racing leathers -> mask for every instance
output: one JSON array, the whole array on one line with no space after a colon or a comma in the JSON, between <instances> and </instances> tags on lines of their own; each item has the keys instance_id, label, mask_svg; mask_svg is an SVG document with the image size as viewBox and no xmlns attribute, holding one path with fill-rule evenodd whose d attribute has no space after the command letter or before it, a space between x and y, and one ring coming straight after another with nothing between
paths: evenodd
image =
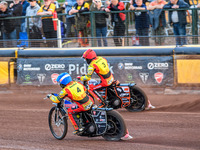
<instances>
[{"instance_id":1,"label":"racing leathers","mask_svg":"<svg viewBox=\"0 0 200 150\"><path fill-rule=\"evenodd\" d=\"M68 114L69 118L73 125L75 130L78 130L79 128L75 120L76 120L76 118L74 114L79 112L86 111L90 109L94 103L93 99L85 93L86 89L81 83L74 81L72 81L66 85L59 94L58 96L53 95L49 97L53 102L58 103L63 99L66 97L70 98L73 101L78 105L75 107L73 106L68 109Z\"/></svg>"},{"instance_id":2,"label":"racing leathers","mask_svg":"<svg viewBox=\"0 0 200 150\"><path fill-rule=\"evenodd\" d=\"M102 57L96 57L96 58L92 60L88 67L88 70L87 75L81 77L80 80L83 81L89 81L91 78L93 73L96 72L99 77L100 77L101 81L101 83L91 88L95 89L93 90L98 89L102 87L106 87L110 85L111 85L114 80L113 74L112 74L110 70L106 59Z\"/></svg>"}]
</instances>

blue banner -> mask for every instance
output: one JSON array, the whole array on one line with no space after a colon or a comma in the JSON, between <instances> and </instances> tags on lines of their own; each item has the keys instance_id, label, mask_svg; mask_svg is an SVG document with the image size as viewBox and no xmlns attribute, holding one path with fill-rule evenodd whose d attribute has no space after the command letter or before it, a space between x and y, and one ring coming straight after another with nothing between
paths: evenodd
<instances>
[{"instance_id":1,"label":"blue banner","mask_svg":"<svg viewBox=\"0 0 200 150\"><path fill-rule=\"evenodd\" d=\"M135 82L141 86L160 86L164 87L169 86L173 86L174 81L173 66L173 57L171 56L154 57L148 56L142 57L104 57L107 59L110 69L114 76L115 80L119 80L122 83ZM87 73L87 64L83 59L79 58L39 58L41 59L35 58L19 58L17 61L17 84L24 85L52 85L56 84L56 79L59 74L64 72L68 72L74 80L78 76L82 75ZM95 74L91 77L97 80L101 80Z\"/></svg>"}]
</instances>

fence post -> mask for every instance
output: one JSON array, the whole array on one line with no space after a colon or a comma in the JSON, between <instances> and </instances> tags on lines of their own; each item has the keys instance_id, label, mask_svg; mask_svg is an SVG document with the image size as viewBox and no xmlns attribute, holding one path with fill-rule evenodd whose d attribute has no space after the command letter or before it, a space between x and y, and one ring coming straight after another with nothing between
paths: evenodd
<instances>
[{"instance_id":1,"label":"fence post","mask_svg":"<svg viewBox=\"0 0 200 150\"><path fill-rule=\"evenodd\" d=\"M192 43L194 44L198 44L198 35L197 37L198 33L198 21L197 23L198 19L197 9L192 9L192 35L193 35L192 39Z\"/></svg>"},{"instance_id":2,"label":"fence post","mask_svg":"<svg viewBox=\"0 0 200 150\"><path fill-rule=\"evenodd\" d=\"M93 48L95 45L95 40L94 40L96 28L95 25L95 16L94 12L91 11L90 16L91 29L91 33L92 41L91 39L92 43L91 42Z\"/></svg>"},{"instance_id":3,"label":"fence post","mask_svg":"<svg viewBox=\"0 0 200 150\"><path fill-rule=\"evenodd\" d=\"M129 24L128 20L129 22L128 18L129 20L129 13L127 12L125 12L126 16L125 25L126 33L127 39L126 37L127 45L125 46L129 46L128 32Z\"/></svg>"},{"instance_id":4,"label":"fence post","mask_svg":"<svg viewBox=\"0 0 200 150\"><path fill-rule=\"evenodd\" d=\"M30 37L29 26L29 18L31 17L28 17L24 19L27 19L27 27L26 32L27 30L28 43L29 48L30 46L30 39L29 41Z\"/></svg>"},{"instance_id":5,"label":"fence post","mask_svg":"<svg viewBox=\"0 0 200 150\"><path fill-rule=\"evenodd\" d=\"M61 23L59 19L57 21L57 38L58 48L62 48L62 43L61 30L61 24L60 26Z\"/></svg>"},{"instance_id":6,"label":"fence post","mask_svg":"<svg viewBox=\"0 0 200 150\"><path fill-rule=\"evenodd\" d=\"M24 19L27 19L27 30L26 28L28 39L30 38L29 35L30 37L29 30L29 18L31 17L28 17Z\"/></svg>"}]
</instances>

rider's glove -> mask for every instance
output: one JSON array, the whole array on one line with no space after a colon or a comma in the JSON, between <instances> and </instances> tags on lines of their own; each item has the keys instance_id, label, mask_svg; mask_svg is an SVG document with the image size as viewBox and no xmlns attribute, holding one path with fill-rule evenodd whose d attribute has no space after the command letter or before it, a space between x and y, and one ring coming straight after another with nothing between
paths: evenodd
<instances>
[{"instance_id":1,"label":"rider's glove","mask_svg":"<svg viewBox=\"0 0 200 150\"><path fill-rule=\"evenodd\" d=\"M58 95L57 93L51 93L51 95L55 96L59 96Z\"/></svg>"},{"instance_id":2,"label":"rider's glove","mask_svg":"<svg viewBox=\"0 0 200 150\"><path fill-rule=\"evenodd\" d=\"M47 94L47 96L45 97L50 98L51 95L52 97L52 94Z\"/></svg>"}]
</instances>

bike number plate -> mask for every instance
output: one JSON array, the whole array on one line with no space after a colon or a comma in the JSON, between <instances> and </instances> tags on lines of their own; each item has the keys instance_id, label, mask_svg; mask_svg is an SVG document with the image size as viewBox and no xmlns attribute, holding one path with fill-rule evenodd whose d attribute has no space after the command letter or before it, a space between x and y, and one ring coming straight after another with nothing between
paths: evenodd
<instances>
[{"instance_id":1,"label":"bike number plate","mask_svg":"<svg viewBox=\"0 0 200 150\"><path fill-rule=\"evenodd\" d=\"M107 122L106 111L100 110L93 110L92 112L92 116L96 125L97 129L96 134L99 135L100 135L106 132L107 124Z\"/></svg>"}]
</instances>

